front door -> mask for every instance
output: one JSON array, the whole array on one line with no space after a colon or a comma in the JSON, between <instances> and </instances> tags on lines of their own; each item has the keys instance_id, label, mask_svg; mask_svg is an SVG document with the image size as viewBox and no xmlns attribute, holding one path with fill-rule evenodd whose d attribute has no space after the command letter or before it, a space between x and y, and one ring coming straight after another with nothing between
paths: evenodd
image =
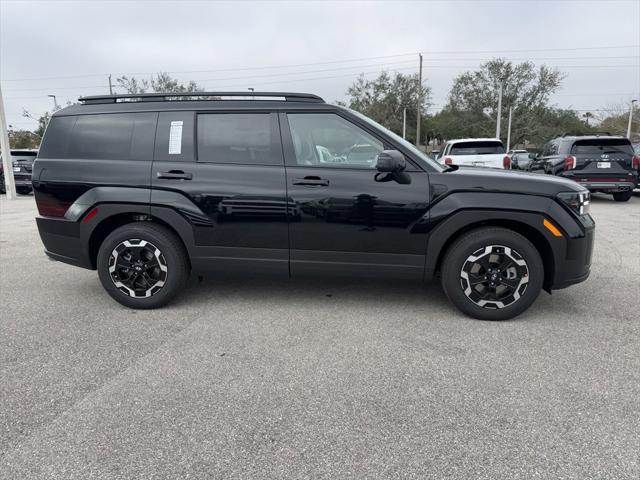
<instances>
[{"instance_id":1,"label":"front door","mask_svg":"<svg viewBox=\"0 0 640 480\"><path fill-rule=\"evenodd\" d=\"M406 170L398 175L380 173L375 169L377 154L390 147L372 131L336 113L297 113L291 112L280 116L286 163L286 176L289 205L289 225L290 267L292 275L300 273L329 273L421 279L423 275L427 237L425 215L428 205L428 174L409 162Z\"/></svg>"}]
</instances>

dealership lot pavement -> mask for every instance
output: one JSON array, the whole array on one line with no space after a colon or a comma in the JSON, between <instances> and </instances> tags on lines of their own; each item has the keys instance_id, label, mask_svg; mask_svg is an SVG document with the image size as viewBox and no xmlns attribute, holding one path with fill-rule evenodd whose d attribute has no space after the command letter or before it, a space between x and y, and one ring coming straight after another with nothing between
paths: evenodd
<instances>
[{"instance_id":1,"label":"dealership lot pavement","mask_svg":"<svg viewBox=\"0 0 640 480\"><path fill-rule=\"evenodd\" d=\"M193 284L177 301L161 311L132 311L118 305L104 293L95 273L46 260L37 232L33 197L7 202L2 196L0 208L0 479L239 478L576 478L640 478L640 195L621 205L604 196L594 197L591 211L598 225L592 276L586 283L549 295L544 292L530 310L514 321L495 323L467 319L446 302L438 285L336 280L213 279Z\"/></svg>"}]
</instances>

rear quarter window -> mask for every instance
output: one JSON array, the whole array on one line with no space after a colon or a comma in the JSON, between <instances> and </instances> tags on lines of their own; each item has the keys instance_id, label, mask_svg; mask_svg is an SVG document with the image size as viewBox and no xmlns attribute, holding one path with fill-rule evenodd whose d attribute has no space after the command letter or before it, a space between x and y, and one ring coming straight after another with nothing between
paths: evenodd
<instances>
[{"instance_id":1,"label":"rear quarter window","mask_svg":"<svg viewBox=\"0 0 640 480\"><path fill-rule=\"evenodd\" d=\"M56 158L102 160L152 160L157 113L132 113L118 114L98 114L58 117L52 118L46 132L40 152L40 158Z\"/></svg>"}]
</instances>

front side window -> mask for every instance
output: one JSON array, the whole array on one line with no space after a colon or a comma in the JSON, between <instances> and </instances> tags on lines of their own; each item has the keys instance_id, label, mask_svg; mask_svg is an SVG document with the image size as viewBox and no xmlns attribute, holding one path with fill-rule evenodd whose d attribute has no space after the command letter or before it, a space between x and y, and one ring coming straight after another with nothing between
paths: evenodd
<instances>
[{"instance_id":1,"label":"front side window","mask_svg":"<svg viewBox=\"0 0 640 480\"><path fill-rule=\"evenodd\" d=\"M333 167L375 169L377 161L377 155L384 150L383 143L362 129L339 116L331 113L304 114L290 113L288 118L295 154L295 162L300 166Z\"/></svg>"},{"instance_id":2,"label":"front side window","mask_svg":"<svg viewBox=\"0 0 640 480\"><path fill-rule=\"evenodd\" d=\"M265 165L282 164L282 159L278 145L277 130L274 126L274 116L269 113L214 113L198 115L197 137L198 151L198 162L204 162L230 164Z\"/></svg>"}]
</instances>

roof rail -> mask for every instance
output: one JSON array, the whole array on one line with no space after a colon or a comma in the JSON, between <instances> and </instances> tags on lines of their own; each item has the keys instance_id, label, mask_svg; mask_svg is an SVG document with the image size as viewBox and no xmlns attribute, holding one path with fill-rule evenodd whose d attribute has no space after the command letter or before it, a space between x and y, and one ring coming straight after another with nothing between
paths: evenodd
<instances>
[{"instance_id":1,"label":"roof rail","mask_svg":"<svg viewBox=\"0 0 640 480\"><path fill-rule=\"evenodd\" d=\"M600 132L580 133L576 133L566 132L562 134L562 137L575 136L577 137L582 136L614 136L609 132Z\"/></svg>"},{"instance_id":2,"label":"roof rail","mask_svg":"<svg viewBox=\"0 0 640 480\"><path fill-rule=\"evenodd\" d=\"M225 100L229 98L243 100L283 100L291 102L300 102L325 103L321 97L312 94L302 93L280 92L256 92L250 91L246 92L177 92L153 93L102 95L80 97L79 101L84 104L100 104L129 102L168 101L211 100Z\"/></svg>"}]
</instances>

